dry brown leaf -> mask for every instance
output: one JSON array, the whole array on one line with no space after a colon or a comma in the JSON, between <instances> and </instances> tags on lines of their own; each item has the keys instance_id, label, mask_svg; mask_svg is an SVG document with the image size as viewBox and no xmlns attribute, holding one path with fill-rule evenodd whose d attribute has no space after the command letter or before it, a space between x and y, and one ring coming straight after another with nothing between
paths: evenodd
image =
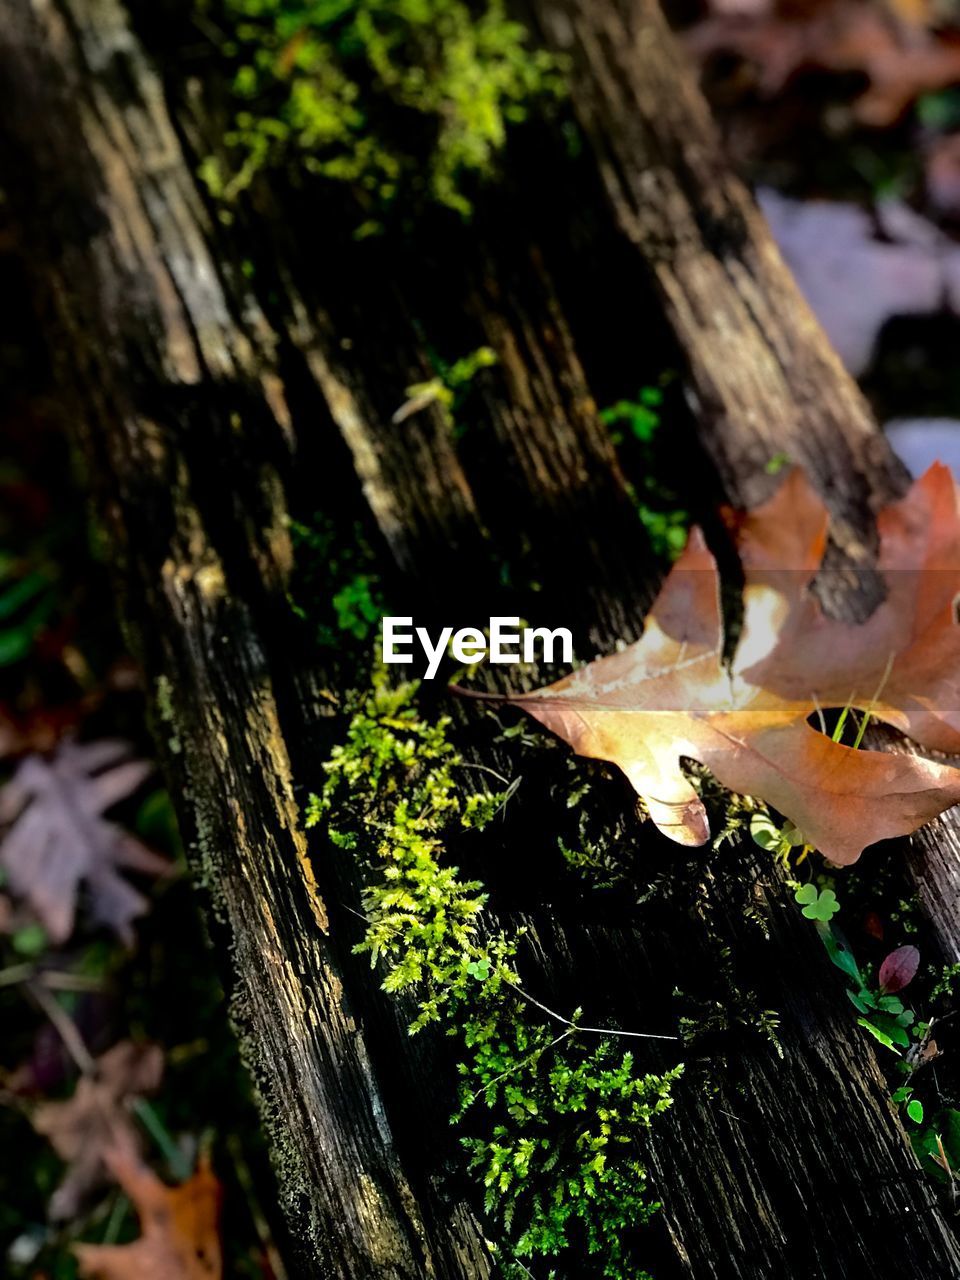
<instances>
[{"instance_id":1,"label":"dry brown leaf","mask_svg":"<svg viewBox=\"0 0 960 1280\"><path fill-rule=\"evenodd\" d=\"M960 44L926 28L919 11L911 17L865 0L836 0L832 4L816 6L810 15L760 11L756 16L726 13L705 19L687 32L687 44L696 58L705 61L719 54L740 56L755 69L757 93L766 98L777 96L794 76L803 71L823 71L845 77L862 73L868 85L852 105L859 122L876 128L894 124L917 97L952 86L960 81Z\"/></svg>"},{"instance_id":2,"label":"dry brown leaf","mask_svg":"<svg viewBox=\"0 0 960 1280\"><path fill-rule=\"evenodd\" d=\"M863 625L852 627L828 618L811 592L796 593L787 603L779 636L760 660L745 670L745 678L787 699L814 688L822 705L840 705L854 692L860 706L876 692L874 714L923 745L946 753L960 753L960 516L957 486L948 468L935 463L912 487L907 497L880 512L877 522L880 544L878 564L887 588L887 598ZM755 515L743 527L748 570L756 580L765 580L776 554Z\"/></svg>"},{"instance_id":3,"label":"dry brown leaf","mask_svg":"<svg viewBox=\"0 0 960 1280\"><path fill-rule=\"evenodd\" d=\"M121 1145L136 1153L140 1142L139 1134L129 1114L126 1104L130 1098L154 1092L159 1087L163 1068L163 1055L159 1047L122 1041L98 1059L96 1076L82 1076L72 1097L65 1101L44 1103L35 1110L32 1120L35 1129L49 1140L57 1153L69 1166L63 1181L51 1199L48 1213L53 1221L63 1221L74 1217L89 1194L107 1179L106 1154Z\"/></svg>"},{"instance_id":4,"label":"dry brown leaf","mask_svg":"<svg viewBox=\"0 0 960 1280\"><path fill-rule=\"evenodd\" d=\"M791 819L807 839L836 864L856 861L866 844L910 832L960 800L960 769L912 756L857 750L833 742L807 722L818 709L850 705L872 713L930 747L960 752L960 632L954 607L960 587L960 514L957 489L946 467L933 467L901 501L880 514L881 562L890 596L864 625L847 625L827 619L808 587L820 564L827 535L827 511L801 472L793 472L768 502L740 520L736 533L745 575L743 627L733 663L723 663L723 632L717 566L698 528L663 586L639 641L623 651L597 660L547 688L509 698L585 756L611 761L624 770L660 830L681 844L700 845L710 836L704 807L680 765L684 757L700 761L729 790L762 798Z\"/></svg>"},{"instance_id":5,"label":"dry brown leaf","mask_svg":"<svg viewBox=\"0 0 960 1280\"><path fill-rule=\"evenodd\" d=\"M169 863L104 816L105 812L134 791L152 771L149 763L131 758L126 743L109 740L80 744L65 740L49 760L34 754L22 760L10 781L0 791L0 824L9 826L0 846L0 861L12 896L26 900L54 943L63 943L72 933L80 885L87 885L93 921L106 925L129 943L132 939L132 921L146 909L146 900L118 873L121 868L148 875L161 875L169 870Z\"/></svg>"},{"instance_id":6,"label":"dry brown leaf","mask_svg":"<svg viewBox=\"0 0 960 1280\"><path fill-rule=\"evenodd\" d=\"M142 1236L134 1243L117 1246L91 1245L74 1246L81 1274L89 1280L219 1280L222 1276L222 1254L218 1229L220 1186L207 1160L202 1160L197 1172L186 1183L169 1189L129 1151L121 1149L107 1157L111 1171L136 1208L141 1221Z\"/></svg>"}]
</instances>

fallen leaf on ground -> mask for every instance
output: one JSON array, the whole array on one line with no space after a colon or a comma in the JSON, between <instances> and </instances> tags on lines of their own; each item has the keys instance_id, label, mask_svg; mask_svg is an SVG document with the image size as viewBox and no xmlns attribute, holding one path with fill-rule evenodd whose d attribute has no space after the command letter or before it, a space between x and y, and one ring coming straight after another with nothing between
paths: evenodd
<instances>
[{"instance_id":1,"label":"fallen leaf on ground","mask_svg":"<svg viewBox=\"0 0 960 1280\"><path fill-rule=\"evenodd\" d=\"M798 73L816 71L847 78L860 74L867 84L851 104L855 117L866 126L881 127L895 123L917 97L950 87L960 81L960 42L925 26L923 21L906 21L869 0L836 0L832 3L815 6L811 13L726 11L707 18L688 30L685 41L694 56L703 62L718 55L738 56L754 70L754 91L765 99L775 97Z\"/></svg>"},{"instance_id":2,"label":"fallen leaf on ground","mask_svg":"<svg viewBox=\"0 0 960 1280\"><path fill-rule=\"evenodd\" d=\"M93 922L108 926L127 943L132 941L132 921L146 910L147 900L118 874L120 868L155 877L169 871L170 864L102 814L137 789L153 769L148 762L131 759L127 744L111 740L79 744L66 740L49 760L34 754L22 760L10 781L0 791L0 824L9 826L0 846L0 867L5 871L7 888L13 896L27 901L54 944L63 943L72 933L80 885L87 886Z\"/></svg>"},{"instance_id":3,"label":"fallen leaf on ground","mask_svg":"<svg viewBox=\"0 0 960 1280\"><path fill-rule=\"evenodd\" d=\"M133 1203L141 1220L142 1235L137 1241L124 1245L79 1245L74 1247L82 1275L90 1280L219 1280L222 1275L222 1256L218 1229L220 1186L207 1161L203 1159L197 1171L185 1184L171 1188L166 1186L129 1151L121 1149L107 1157L110 1169Z\"/></svg>"},{"instance_id":4,"label":"fallen leaf on ground","mask_svg":"<svg viewBox=\"0 0 960 1280\"><path fill-rule=\"evenodd\" d=\"M930 314L945 310L960 314L960 245L897 200L881 202L873 213L851 203L823 201L798 201L764 189L758 199L784 258L838 354L853 374L860 374L868 365L881 329L893 316Z\"/></svg>"},{"instance_id":5,"label":"fallen leaf on ground","mask_svg":"<svg viewBox=\"0 0 960 1280\"><path fill-rule=\"evenodd\" d=\"M724 664L718 569L700 530L695 529L648 616L641 639L621 652L597 660L543 690L507 697L584 755L613 762L625 772L658 828L680 844L700 845L710 836L705 808L680 765L685 757L701 762L728 790L764 799L791 820L806 839L836 864L854 862L867 844L911 832L960 800L960 769L911 755L875 752L839 745L807 723L815 712L848 704L892 724L925 746L960 752L960 633L955 608L960 585L960 514L957 489L946 467L933 467L905 498L879 513L880 561L889 597L863 625L846 624L827 619L809 588L824 555L828 518L824 505L801 471L793 471L766 504L737 519L735 533L745 576L743 627L732 665Z\"/></svg>"},{"instance_id":6,"label":"fallen leaf on ground","mask_svg":"<svg viewBox=\"0 0 960 1280\"><path fill-rule=\"evenodd\" d=\"M97 1075L81 1077L71 1098L65 1101L49 1102L35 1108L32 1119L35 1130L49 1140L57 1153L70 1167L50 1202L49 1215L54 1222L73 1218L89 1194L107 1180L106 1154L122 1145L135 1153L141 1140L126 1105L130 1098L152 1093L159 1087L163 1069L163 1055L159 1047L122 1041L97 1060Z\"/></svg>"}]
</instances>

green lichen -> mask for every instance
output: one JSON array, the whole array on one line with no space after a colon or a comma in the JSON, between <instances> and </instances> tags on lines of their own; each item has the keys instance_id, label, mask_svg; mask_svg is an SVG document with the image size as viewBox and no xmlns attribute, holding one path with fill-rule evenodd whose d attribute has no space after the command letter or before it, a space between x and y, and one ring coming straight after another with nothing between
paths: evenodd
<instances>
[{"instance_id":1,"label":"green lichen","mask_svg":"<svg viewBox=\"0 0 960 1280\"><path fill-rule=\"evenodd\" d=\"M682 1067L660 1074L639 1072L613 1031L599 1036L579 1029L579 1013L555 1023L524 993L519 973L520 934L494 930L485 914L487 896L480 881L463 877L449 859L449 845L491 822L503 805L497 793L465 794L466 769L449 735L450 720L426 721L416 710L414 683L391 689L380 672L367 692L348 697L346 735L324 766L324 786L309 800L307 826L322 824L334 846L359 858L364 871L363 910L367 924L357 950L381 967L384 988L414 1001L410 1033L439 1022L461 1048L459 1103L454 1114L469 1167L484 1186L485 1208L502 1236L495 1250L505 1275L527 1275L525 1259L555 1258L579 1276L640 1280L636 1231L659 1207L648 1190L641 1142L653 1119L671 1105L671 1091Z\"/></svg>"},{"instance_id":2,"label":"green lichen","mask_svg":"<svg viewBox=\"0 0 960 1280\"><path fill-rule=\"evenodd\" d=\"M176 719L173 707L173 693L172 684L167 674L162 674L157 678L155 692L155 703L158 716L163 723L174 729L167 741L168 748L173 755L179 755L182 751L182 742L175 730Z\"/></svg>"},{"instance_id":3,"label":"green lichen","mask_svg":"<svg viewBox=\"0 0 960 1280\"><path fill-rule=\"evenodd\" d=\"M460 0L206 0L201 6L205 29L222 31L221 48L235 67L231 86L236 107L225 141L229 162L211 156L201 170L213 193L232 200L263 169L289 160L307 172L350 184L372 212L363 230L377 229L378 211L412 190L466 215L471 208L465 180L491 173L510 125L525 119L533 103L561 92L562 74L556 58L530 48L524 26L507 18L503 0L487 0L476 8Z\"/></svg>"}]
</instances>

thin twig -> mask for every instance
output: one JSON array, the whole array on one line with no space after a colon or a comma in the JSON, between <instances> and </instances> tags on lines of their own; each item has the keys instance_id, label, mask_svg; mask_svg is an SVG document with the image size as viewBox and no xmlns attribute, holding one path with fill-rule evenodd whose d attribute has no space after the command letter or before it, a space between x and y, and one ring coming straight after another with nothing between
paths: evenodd
<instances>
[{"instance_id":1,"label":"thin twig","mask_svg":"<svg viewBox=\"0 0 960 1280\"><path fill-rule=\"evenodd\" d=\"M30 963L19 963L0 970L0 988L28 981L34 976L35 966Z\"/></svg>"},{"instance_id":2,"label":"thin twig","mask_svg":"<svg viewBox=\"0 0 960 1280\"><path fill-rule=\"evenodd\" d=\"M288 1275L256 1191L250 1169L245 1157L242 1142L237 1134L230 1133L227 1145L233 1164L234 1171L245 1195L257 1235L268 1260L275 1280L288 1280Z\"/></svg>"},{"instance_id":3,"label":"thin twig","mask_svg":"<svg viewBox=\"0 0 960 1280\"><path fill-rule=\"evenodd\" d=\"M631 1038L638 1038L677 1042L680 1036L655 1033L648 1033L615 1029L584 1026L574 1022L553 1010L531 995L521 987L507 978L502 978L503 983L550 1017L574 1031L580 1033ZM372 923L367 916L341 901L341 907L368 925ZM396 927L393 932L401 932L400 928Z\"/></svg>"},{"instance_id":4,"label":"thin twig","mask_svg":"<svg viewBox=\"0 0 960 1280\"><path fill-rule=\"evenodd\" d=\"M24 962L0 970L0 988L35 981L48 989L78 992L92 992L102 990L104 985L101 979L92 976L75 974L54 970L38 970L36 964Z\"/></svg>"},{"instance_id":5,"label":"thin twig","mask_svg":"<svg viewBox=\"0 0 960 1280\"><path fill-rule=\"evenodd\" d=\"M102 979L91 975L76 974L54 970L46 970L37 974L37 981L46 987L55 990L86 993L97 992L104 990L105 984Z\"/></svg>"},{"instance_id":6,"label":"thin twig","mask_svg":"<svg viewBox=\"0 0 960 1280\"><path fill-rule=\"evenodd\" d=\"M573 1027L562 1033L546 1046L538 1048L525 1058L512 1066L484 1085L472 1095L462 1109L465 1110L490 1089L506 1078L514 1074L529 1063L538 1059L551 1050L558 1044L573 1034Z\"/></svg>"},{"instance_id":7,"label":"thin twig","mask_svg":"<svg viewBox=\"0 0 960 1280\"><path fill-rule=\"evenodd\" d=\"M457 761L455 767L459 767L478 770L489 774L505 785L510 785L510 781L491 767L477 763L462 761Z\"/></svg>"},{"instance_id":8,"label":"thin twig","mask_svg":"<svg viewBox=\"0 0 960 1280\"><path fill-rule=\"evenodd\" d=\"M681 1037L674 1035L619 1030L611 1028L603 1028L583 1026L568 1019L550 1008L531 995L518 985L505 978L504 983L553 1019L579 1033L670 1041L678 1041Z\"/></svg>"},{"instance_id":9,"label":"thin twig","mask_svg":"<svg viewBox=\"0 0 960 1280\"><path fill-rule=\"evenodd\" d=\"M87 1076L95 1076L97 1071L96 1065L76 1026L51 993L42 984L29 980L25 985L27 990L56 1029L69 1055L82 1075Z\"/></svg>"}]
</instances>

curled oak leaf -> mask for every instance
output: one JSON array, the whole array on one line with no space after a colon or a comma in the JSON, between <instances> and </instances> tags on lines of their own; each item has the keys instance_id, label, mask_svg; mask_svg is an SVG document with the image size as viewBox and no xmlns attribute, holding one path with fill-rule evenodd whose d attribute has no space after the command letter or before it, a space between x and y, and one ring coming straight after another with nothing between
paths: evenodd
<instances>
[{"instance_id":1,"label":"curled oak leaf","mask_svg":"<svg viewBox=\"0 0 960 1280\"><path fill-rule=\"evenodd\" d=\"M882 963L879 971L878 982L881 989L885 994L894 994L904 989L915 977L919 966L920 954L914 945L904 945L889 953Z\"/></svg>"},{"instance_id":2,"label":"curled oak leaf","mask_svg":"<svg viewBox=\"0 0 960 1280\"><path fill-rule=\"evenodd\" d=\"M129 1099L154 1092L159 1087L163 1069L163 1055L159 1047L122 1041L96 1060L96 1074L81 1077L72 1097L64 1101L44 1103L34 1111L32 1121L34 1129L49 1140L57 1153L68 1165L66 1175L51 1199L48 1213L52 1221L66 1221L77 1214L90 1193L107 1180L106 1154L122 1145L134 1153L139 1149L140 1137L127 1108Z\"/></svg>"},{"instance_id":3,"label":"curled oak leaf","mask_svg":"<svg viewBox=\"0 0 960 1280\"><path fill-rule=\"evenodd\" d=\"M220 1185L205 1158L195 1174L180 1186L168 1188L126 1148L108 1154L109 1168L133 1203L141 1220L142 1236L128 1245L79 1245L74 1247L82 1276L92 1280L222 1280L222 1248L218 1229Z\"/></svg>"},{"instance_id":4,"label":"curled oak leaf","mask_svg":"<svg viewBox=\"0 0 960 1280\"><path fill-rule=\"evenodd\" d=\"M863 708L924 746L947 753L960 753L960 496L949 469L936 463L915 483L903 499L886 507L878 516L878 566L883 576L887 596L866 622L855 626L827 617L815 595L802 589L791 592L780 628L768 653L744 671L745 678L786 699L802 698L814 690L821 706L851 704ZM739 539L748 577L765 580L771 563L780 560L780 549L768 543L762 511L746 518ZM778 494L772 516L789 520L788 510Z\"/></svg>"},{"instance_id":5,"label":"curled oak leaf","mask_svg":"<svg viewBox=\"0 0 960 1280\"><path fill-rule=\"evenodd\" d=\"M0 791L0 824L9 827L0 845L0 862L10 894L28 902L54 944L63 943L72 933L80 884L87 886L93 921L107 926L129 944L132 940L132 921L146 909L146 899L117 873L121 868L147 875L160 875L170 870L168 862L103 815L107 810L137 789L153 769L150 763L130 758L127 744L110 740L79 744L66 740L49 760L34 754L22 760L10 781Z\"/></svg>"},{"instance_id":6,"label":"curled oak leaf","mask_svg":"<svg viewBox=\"0 0 960 1280\"><path fill-rule=\"evenodd\" d=\"M612 762L624 770L660 830L682 845L702 845L710 835L705 809L680 764L685 757L701 762L729 790L761 798L788 817L807 840L835 864L853 863L868 843L910 832L960 800L960 769L914 756L858 750L834 742L807 722L819 709L849 704L895 724L929 746L960 745L959 631L951 603L960 588L960 557L954 552L960 529L954 482L938 467L916 484L909 497L881 513L882 563L904 580L890 585L890 603L860 627L827 621L808 589L825 550L827 512L802 473L793 471L770 500L743 518L735 529L745 576L743 628L733 663L725 665L718 568L698 528L668 577L636 643L541 690L508 698L570 744L579 754ZM889 682L876 703L874 698L885 675Z\"/></svg>"}]
</instances>

